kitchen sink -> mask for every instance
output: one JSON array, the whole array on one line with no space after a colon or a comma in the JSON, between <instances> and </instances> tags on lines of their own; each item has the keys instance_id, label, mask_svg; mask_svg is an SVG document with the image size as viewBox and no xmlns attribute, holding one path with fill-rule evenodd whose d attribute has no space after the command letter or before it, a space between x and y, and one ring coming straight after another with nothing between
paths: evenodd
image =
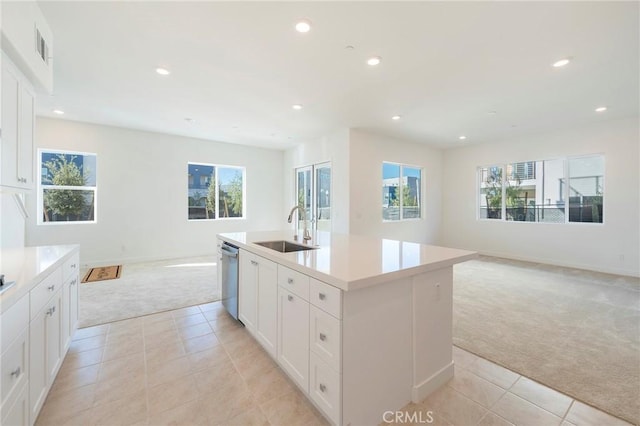
<instances>
[{"instance_id":1,"label":"kitchen sink","mask_svg":"<svg viewBox=\"0 0 640 426\"><path fill-rule=\"evenodd\" d=\"M288 241L284 240L278 240L276 241L272 241L256 242L255 244L283 253L295 252L300 251L317 249L318 247L311 246L298 244Z\"/></svg>"}]
</instances>

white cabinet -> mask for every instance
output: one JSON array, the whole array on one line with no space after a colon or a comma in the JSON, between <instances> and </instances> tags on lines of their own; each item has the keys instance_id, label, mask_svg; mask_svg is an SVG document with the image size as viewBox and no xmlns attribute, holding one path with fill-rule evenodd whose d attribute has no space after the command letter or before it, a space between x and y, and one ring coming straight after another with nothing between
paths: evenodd
<instances>
[{"instance_id":1,"label":"white cabinet","mask_svg":"<svg viewBox=\"0 0 640 426\"><path fill-rule=\"evenodd\" d=\"M30 327L30 376L29 380L30 394L30 412L32 423L34 423L58 371L64 353L61 344L62 317L61 312L62 296L63 292L61 287L45 305L31 322Z\"/></svg>"},{"instance_id":2,"label":"white cabinet","mask_svg":"<svg viewBox=\"0 0 640 426\"><path fill-rule=\"evenodd\" d=\"M278 291L278 361L305 393L309 391L309 302L298 295L291 292L280 285Z\"/></svg>"},{"instance_id":3,"label":"white cabinet","mask_svg":"<svg viewBox=\"0 0 640 426\"><path fill-rule=\"evenodd\" d=\"M1 164L2 168L0 184L5 187L21 190L28 190L34 188L34 134L35 112L35 94L29 82L3 52L2 57L2 101L1 108L2 137Z\"/></svg>"},{"instance_id":4,"label":"white cabinet","mask_svg":"<svg viewBox=\"0 0 640 426\"><path fill-rule=\"evenodd\" d=\"M25 383L22 387L15 400L12 404L7 406L6 409L3 405L1 412L0 424L10 426L28 425L29 423L28 384Z\"/></svg>"},{"instance_id":5,"label":"white cabinet","mask_svg":"<svg viewBox=\"0 0 640 426\"><path fill-rule=\"evenodd\" d=\"M276 358L277 344L277 270L274 262L243 250L240 254L239 312L239 317L249 332L254 335L269 354Z\"/></svg>"},{"instance_id":6,"label":"white cabinet","mask_svg":"<svg viewBox=\"0 0 640 426\"><path fill-rule=\"evenodd\" d=\"M66 352L69 347L71 340L71 336L74 334L78 324L78 287L79 277L78 272L79 258L77 254L64 263L62 269L62 274L64 281L62 297L61 320L61 330L60 335L62 352Z\"/></svg>"},{"instance_id":7,"label":"white cabinet","mask_svg":"<svg viewBox=\"0 0 640 426\"><path fill-rule=\"evenodd\" d=\"M0 424L17 425L28 424L20 420L25 418L24 405L25 394L28 387L29 367L29 294L22 297L6 311L2 315L0 321L1 326L0 343L2 350L0 357ZM28 422L28 407L25 415Z\"/></svg>"},{"instance_id":8,"label":"white cabinet","mask_svg":"<svg viewBox=\"0 0 640 426\"><path fill-rule=\"evenodd\" d=\"M254 258L256 256L241 250L239 264L239 283L238 294L239 300L238 315L239 319L250 333L255 335L257 312L257 292L258 272L257 263Z\"/></svg>"}]
</instances>

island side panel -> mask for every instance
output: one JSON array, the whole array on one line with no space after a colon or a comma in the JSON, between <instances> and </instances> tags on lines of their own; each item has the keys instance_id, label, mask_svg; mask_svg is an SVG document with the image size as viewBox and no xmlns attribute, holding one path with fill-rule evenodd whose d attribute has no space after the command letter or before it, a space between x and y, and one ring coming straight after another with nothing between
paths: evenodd
<instances>
[{"instance_id":1,"label":"island side panel","mask_svg":"<svg viewBox=\"0 0 640 426\"><path fill-rule=\"evenodd\" d=\"M412 278L405 278L354 291L343 292L343 333L342 337L343 377L343 425L382 424L384 412L398 410L411 401L412 379Z\"/></svg>"},{"instance_id":2,"label":"island side panel","mask_svg":"<svg viewBox=\"0 0 640 426\"><path fill-rule=\"evenodd\" d=\"M414 355L413 364L413 390L412 401L418 403L453 377L454 369L452 358L452 303L453 267L444 268L414 276L412 280L413 302L413 351Z\"/></svg>"}]
</instances>

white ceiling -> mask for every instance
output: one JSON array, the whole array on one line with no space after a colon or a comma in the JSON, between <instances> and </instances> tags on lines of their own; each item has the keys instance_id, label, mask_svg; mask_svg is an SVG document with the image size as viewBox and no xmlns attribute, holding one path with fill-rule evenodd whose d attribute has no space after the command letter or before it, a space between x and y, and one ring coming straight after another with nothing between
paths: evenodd
<instances>
[{"instance_id":1,"label":"white ceiling","mask_svg":"<svg viewBox=\"0 0 640 426\"><path fill-rule=\"evenodd\" d=\"M173 2L40 2L40 7L54 33L54 95L39 98L39 115L60 117L51 112L55 107L65 111L63 118L264 147L281 148L323 136L342 127L362 128L395 137L446 147L505 139L603 120L639 116L639 2ZM297 33L292 26L300 17L311 20L314 28L307 34ZM382 56L382 64L372 68L364 62L372 55ZM574 60L561 70L550 64L567 56ZM154 73L158 65L172 70L167 78ZM593 111L599 105L608 105L608 112L598 114ZM290 107L297 103L305 105L300 112ZM397 122L389 118L397 113L403 117ZM186 116L196 120L191 124L185 121Z\"/></svg>"}]
</instances>

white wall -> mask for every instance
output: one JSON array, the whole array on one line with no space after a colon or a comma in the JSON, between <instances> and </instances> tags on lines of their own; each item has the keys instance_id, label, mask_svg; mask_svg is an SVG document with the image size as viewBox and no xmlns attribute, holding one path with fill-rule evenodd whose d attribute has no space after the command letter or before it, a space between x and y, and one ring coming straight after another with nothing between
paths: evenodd
<instances>
[{"instance_id":1,"label":"white wall","mask_svg":"<svg viewBox=\"0 0 640 426\"><path fill-rule=\"evenodd\" d=\"M350 165L350 233L355 234L368 235L385 238L432 244L438 244L438 234L441 224L442 151L422 144L403 141L362 131L353 128L350 133L350 148L351 152ZM405 221L382 222L382 161L392 162L416 166L423 168L422 185L423 214L421 219Z\"/></svg>"},{"instance_id":2,"label":"white wall","mask_svg":"<svg viewBox=\"0 0 640 426\"><path fill-rule=\"evenodd\" d=\"M138 261L210 254L215 252L215 235L220 232L281 229L286 223L281 190L283 179L283 152L141 131L38 117L36 125L36 143L38 148L59 149L97 153L97 223L70 225L36 225L36 195L27 198L27 205L30 215L27 225L27 245L40 245L74 243L81 243L81 262L95 264ZM231 219L211 221L187 221L187 162L196 162L246 166L246 219Z\"/></svg>"},{"instance_id":3,"label":"white wall","mask_svg":"<svg viewBox=\"0 0 640 426\"><path fill-rule=\"evenodd\" d=\"M486 254L628 275L640 276L640 222L639 127L637 118L599 123L575 129L546 134L534 135L523 139L449 150L444 152L443 209L443 222L441 238L444 245L473 250ZM476 221L477 190L476 185L476 167L484 165L533 160L539 160L603 152L605 160L604 224L547 224L518 222Z\"/></svg>"},{"instance_id":4,"label":"white wall","mask_svg":"<svg viewBox=\"0 0 640 426\"><path fill-rule=\"evenodd\" d=\"M330 161L332 166L331 198L332 206L332 232L349 234L349 129L342 129L318 140L300 144L285 152L284 169L284 192L285 196L284 207L287 213L291 207L297 204L295 189L295 168Z\"/></svg>"}]
</instances>

